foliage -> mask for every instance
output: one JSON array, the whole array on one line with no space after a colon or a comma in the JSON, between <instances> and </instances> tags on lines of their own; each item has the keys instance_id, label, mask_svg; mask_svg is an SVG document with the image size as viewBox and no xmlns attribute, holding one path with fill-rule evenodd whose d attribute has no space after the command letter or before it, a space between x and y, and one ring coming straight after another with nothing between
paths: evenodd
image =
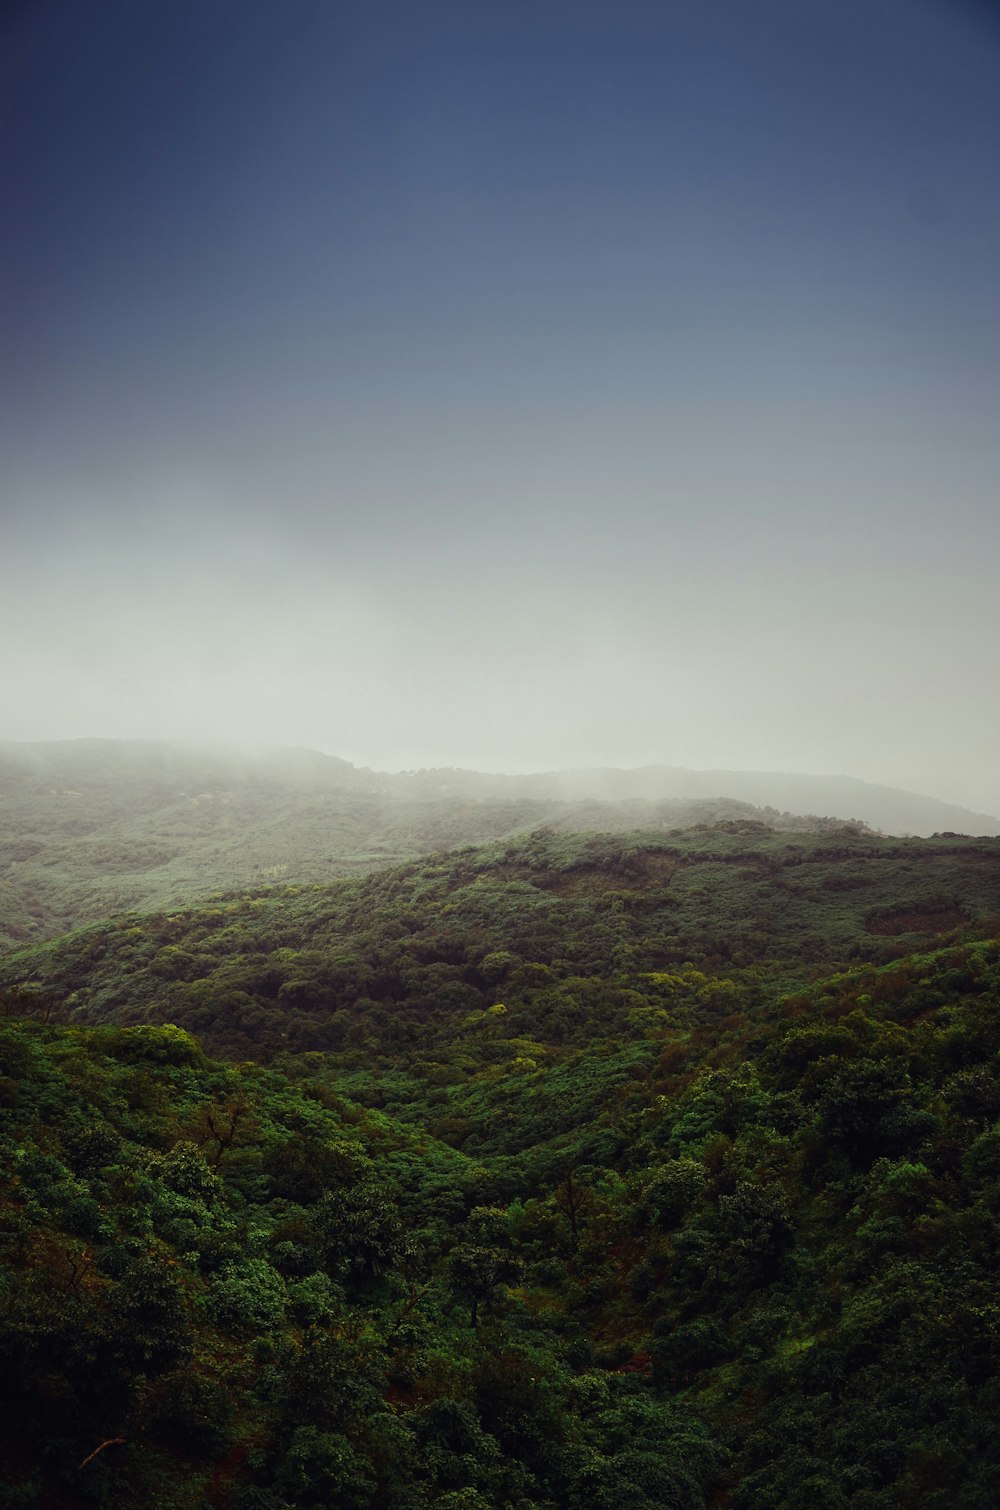
<instances>
[{"instance_id":1,"label":"foliage","mask_svg":"<svg viewBox=\"0 0 1000 1510\"><path fill-rule=\"evenodd\" d=\"M6 1015L0 1026L0 1349L10 1386L0 1445L10 1503L248 1507L633 1506L988 1506L1000 1499L1000 1463L993 1424L1000 1391L1000 1312L994 1286L1000 1215L1000 942L968 928L935 935L867 933L892 894L938 908L944 875L970 920L992 908L996 857L985 841L886 844L861 834L804 841L790 858L783 837L712 830L656 837L536 835L335 886L240 896L191 912L112 921L6 958Z\"/></svg>"}]
</instances>

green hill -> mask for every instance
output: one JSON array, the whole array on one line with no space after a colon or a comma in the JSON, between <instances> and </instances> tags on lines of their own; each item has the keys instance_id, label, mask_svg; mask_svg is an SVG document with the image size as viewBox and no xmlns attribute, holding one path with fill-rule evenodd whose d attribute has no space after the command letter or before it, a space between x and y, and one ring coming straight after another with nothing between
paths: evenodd
<instances>
[{"instance_id":1,"label":"green hill","mask_svg":"<svg viewBox=\"0 0 1000 1510\"><path fill-rule=\"evenodd\" d=\"M74 1022L171 1021L201 1034L218 1051L261 1057L285 1050L338 1050L360 1038L367 1056L382 1033L399 1043L412 1026L449 1035L463 1014L486 1011L501 998L509 1013L505 1033L563 1031L585 1037L608 1021L604 994L589 1008L574 981L612 983L657 999L655 979L689 970L740 982L745 991L795 984L842 962L891 959L921 942L989 926L1000 914L1000 841L985 839L890 840L846 828L829 835L779 834L740 821L669 834L577 835L545 831L323 886L270 887L226 897L194 911L119 918L0 957L0 979L12 983L36 978L70 1002Z\"/></svg>"},{"instance_id":2,"label":"green hill","mask_svg":"<svg viewBox=\"0 0 1000 1510\"><path fill-rule=\"evenodd\" d=\"M183 908L219 892L254 886L328 882L336 876L361 874L428 853L517 834L546 825L564 832L666 830L719 821L762 821L780 833L838 828L849 818L892 832L949 830L988 834L1000 830L993 820L926 799L854 782L730 772L700 773L658 768L636 771L574 772L522 777L442 770L386 775L308 750L240 752L233 749L105 740L83 740L48 744L0 744L0 946L50 937L118 911Z\"/></svg>"},{"instance_id":3,"label":"green hill","mask_svg":"<svg viewBox=\"0 0 1000 1510\"><path fill-rule=\"evenodd\" d=\"M1000 1499L1000 1318L995 1289L1000 1161L1000 844L991 840L892 841L859 832L787 836L733 823L675 834L573 835L545 832L325 885L251 891L183 912L125 916L5 956L0 1031L0 1343L11 1401L0 1425L0 1457L7 1505L295 1510L335 1504L363 1510L628 1507L638 1510L820 1506L984 1508ZM195 1028L229 1064L210 1061L183 1027Z\"/></svg>"}]
</instances>

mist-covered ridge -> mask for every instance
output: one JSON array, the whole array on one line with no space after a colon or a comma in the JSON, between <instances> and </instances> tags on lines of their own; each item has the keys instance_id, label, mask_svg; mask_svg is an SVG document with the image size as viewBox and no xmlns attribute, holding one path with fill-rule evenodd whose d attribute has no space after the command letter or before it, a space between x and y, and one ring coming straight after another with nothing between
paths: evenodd
<instances>
[{"instance_id":1,"label":"mist-covered ridge","mask_svg":"<svg viewBox=\"0 0 1000 1510\"><path fill-rule=\"evenodd\" d=\"M510 797L571 802L587 801L734 800L776 809L776 815L814 815L862 822L887 834L929 834L946 829L975 834L1000 834L1000 818L924 795L847 776L768 771L702 770L659 764L624 769L600 767L516 774L441 767L391 773L358 766L336 756L307 748L136 740L84 739L46 742L0 742L0 797L44 784L76 783L84 788L143 782L180 787L190 797L193 787L213 791L221 786L269 784L297 789L365 791L395 797Z\"/></svg>"},{"instance_id":2,"label":"mist-covered ridge","mask_svg":"<svg viewBox=\"0 0 1000 1510\"><path fill-rule=\"evenodd\" d=\"M1000 833L997 821L929 799L844 779L683 770L665 767L507 775L445 769L387 773L368 770L315 750L96 740L0 745L0 944L45 938L121 911L186 906L220 892L254 886L322 883L339 876L363 873L427 854L547 827L559 832L667 832L699 825L754 823L779 832L824 832L852 822L891 834L947 832Z\"/></svg>"}]
</instances>

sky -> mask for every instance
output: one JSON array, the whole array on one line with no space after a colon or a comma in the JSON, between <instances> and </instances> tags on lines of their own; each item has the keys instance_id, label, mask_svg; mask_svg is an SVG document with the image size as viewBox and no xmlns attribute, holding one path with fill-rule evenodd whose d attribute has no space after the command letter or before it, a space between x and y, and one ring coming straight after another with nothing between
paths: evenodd
<instances>
[{"instance_id":1,"label":"sky","mask_svg":"<svg viewBox=\"0 0 1000 1510\"><path fill-rule=\"evenodd\" d=\"M508 771L646 763L859 775L1000 813L1000 22L971 0L277 0L13 0L0 28L0 735L20 740L110 736L308 745L378 769L459 766Z\"/></svg>"}]
</instances>

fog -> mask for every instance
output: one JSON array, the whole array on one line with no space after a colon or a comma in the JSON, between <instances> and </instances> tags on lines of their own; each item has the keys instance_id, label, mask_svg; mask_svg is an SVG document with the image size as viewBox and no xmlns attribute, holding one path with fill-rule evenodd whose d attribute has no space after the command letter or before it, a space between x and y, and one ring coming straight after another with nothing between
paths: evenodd
<instances>
[{"instance_id":1,"label":"fog","mask_svg":"<svg viewBox=\"0 0 1000 1510\"><path fill-rule=\"evenodd\" d=\"M0 444L0 679L4 738L139 737L310 746L380 770L457 766L507 772L650 764L850 774L1000 813L1000 700L997 695L1000 432L1000 46L974 8L912 3L519 6L190 4L108 5L96 27L69 5L40 3L9 18L0 83L10 103L0 171L6 214Z\"/></svg>"}]
</instances>

